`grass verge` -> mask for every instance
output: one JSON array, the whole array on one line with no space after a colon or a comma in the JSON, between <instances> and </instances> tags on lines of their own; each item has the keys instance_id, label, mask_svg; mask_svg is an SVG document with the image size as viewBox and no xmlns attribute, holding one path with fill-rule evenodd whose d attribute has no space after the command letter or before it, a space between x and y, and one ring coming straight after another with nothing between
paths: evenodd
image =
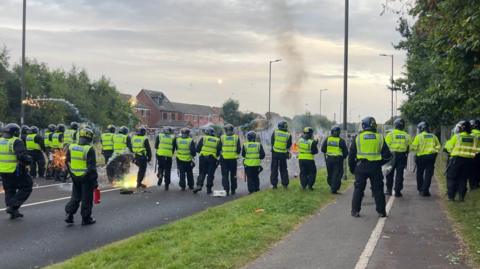
<instances>
[{"instance_id":1,"label":"grass verge","mask_svg":"<svg viewBox=\"0 0 480 269\"><path fill-rule=\"evenodd\" d=\"M317 177L316 187L314 191L300 191L298 180L294 180L288 190L279 189L275 191L267 190L235 200L199 213L167 225L162 226L126 239L83 254L61 263L54 265L48 268L197 268L238 268L260 256L274 243L280 240L300 223L317 210L335 199L330 193L325 178L325 171L321 170ZM343 181L344 189L353 181Z\"/></svg>"},{"instance_id":2,"label":"grass verge","mask_svg":"<svg viewBox=\"0 0 480 269\"><path fill-rule=\"evenodd\" d=\"M475 268L480 268L480 190L467 193L466 199L464 203L454 202L448 202L446 195L441 195L450 218L454 223L455 228L463 240L467 248L467 255L471 264ZM446 160L445 156L440 156L437 162L436 172L436 177L439 184L441 193L446 193L446 178L445 174Z\"/></svg>"}]
</instances>

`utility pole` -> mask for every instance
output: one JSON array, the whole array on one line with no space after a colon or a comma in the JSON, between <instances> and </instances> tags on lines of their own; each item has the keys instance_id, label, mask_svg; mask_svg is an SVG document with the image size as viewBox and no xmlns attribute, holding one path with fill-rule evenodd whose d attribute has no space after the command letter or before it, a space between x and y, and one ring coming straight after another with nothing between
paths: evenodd
<instances>
[{"instance_id":1,"label":"utility pole","mask_svg":"<svg viewBox=\"0 0 480 269\"><path fill-rule=\"evenodd\" d=\"M344 81L343 112L343 129L345 133L345 140L348 141L348 136L347 138L348 133L347 126L348 128L347 121L347 103L348 97L347 99L348 93L348 49L349 39L348 41L349 35L349 0L345 0L345 28L344 35L345 33L344 42ZM344 170L347 171L346 166L346 161L344 161ZM347 173L344 173L344 180L348 179L347 178Z\"/></svg>"},{"instance_id":2,"label":"utility pole","mask_svg":"<svg viewBox=\"0 0 480 269\"><path fill-rule=\"evenodd\" d=\"M385 57L390 57L391 59L391 117L392 121L395 115L395 111L394 106L396 107L394 104L394 55L392 54L380 54L380 56Z\"/></svg>"},{"instance_id":3,"label":"utility pole","mask_svg":"<svg viewBox=\"0 0 480 269\"><path fill-rule=\"evenodd\" d=\"M25 80L25 55L26 27L26 0L23 0L23 18L22 39L22 57L21 78L21 100L20 124L24 124L25 109L25 105L23 102L25 98L26 93Z\"/></svg>"},{"instance_id":4,"label":"utility pole","mask_svg":"<svg viewBox=\"0 0 480 269\"><path fill-rule=\"evenodd\" d=\"M272 70L272 63L280 62L282 60L280 59L276 59L278 60L270 61L269 62L269 84L268 101L268 112L267 119L268 123L270 123L271 117L271 88Z\"/></svg>"}]
</instances>

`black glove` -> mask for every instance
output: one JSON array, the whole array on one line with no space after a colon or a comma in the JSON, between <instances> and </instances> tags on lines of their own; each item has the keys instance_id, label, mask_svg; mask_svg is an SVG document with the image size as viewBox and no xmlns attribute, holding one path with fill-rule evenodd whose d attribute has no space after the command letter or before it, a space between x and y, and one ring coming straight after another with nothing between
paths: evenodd
<instances>
[{"instance_id":1,"label":"black glove","mask_svg":"<svg viewBox=\"0 0 480 269\"><path fill-rule=\"evenodd\" d=\"M194 161L191 161L191 166L193 169L196 165Z\"/></svg>"}]
</instances>

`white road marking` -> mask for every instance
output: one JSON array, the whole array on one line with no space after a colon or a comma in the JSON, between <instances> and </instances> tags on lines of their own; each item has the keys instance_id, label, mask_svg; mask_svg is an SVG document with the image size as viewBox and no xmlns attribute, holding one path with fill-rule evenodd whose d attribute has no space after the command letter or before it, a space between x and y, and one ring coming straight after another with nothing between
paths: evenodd
<instances>
[{"instance_id":1,"label":"white road marking","mask_svg":"<svg viewBox=\"0 0 480 269\"><path fill-rule=\"evenodd\" d=\"M366 269L371 257L380 237L384 227L387 218L379 218L379 219L374 229L371 234L369 239L366 245L355 266L355 269ZM391 196L386 206L386 211L388 215L393 205L395 198L394 196Z\"/></svg>"},{"instance_id":2,"label":"white road marking","mask_svg":"<svg viewBox=\"0 0 480 269\"><path fill-rule=\"evenodd\" d=\"M41 185L33 187L32 189L39 189L51 187L60 186L65 184L66 185L71 185L71 183L54 183L56 184ZM0 194L4 194L4 192L3 188L1 192L0 190Z\"/></svg>"},{"instance_id":3,"label":"white road marking","mask_svg":"<svg viewBox=\"0 0 480 269\"><path fill-rule=\"evenodd\" d=\"M65 196L67 197L62 197L54 199L47 200L33 203L27 204L22 205L22 208L27 207L44 204L54 202L70 199L72 197L70 196ZM101 191L101 193L111 192L112 191L118 190L121 188L112 188L114 189L109 189ZM6 208L2 208L0 211L1 212L6 210Z\"/></svg>"}]
</instances>

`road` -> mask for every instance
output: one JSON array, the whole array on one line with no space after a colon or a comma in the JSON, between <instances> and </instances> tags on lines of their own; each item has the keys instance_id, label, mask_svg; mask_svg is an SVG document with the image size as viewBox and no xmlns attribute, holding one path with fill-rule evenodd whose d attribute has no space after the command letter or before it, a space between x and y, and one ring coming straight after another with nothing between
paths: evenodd
<instances>
[{"instance_id":1,"label":"road","mask_svg":"<svg viewBox=\"0 0 480 269\"><path fill-rule=\"evenodd\" d=\"M37 268L64 260L81 253L136 234L143 231L174 221L201 211L207 208L227 202L247 194L246 183L239 179L238 195L231 197L217 197L207 196L204 191L196 195L188 191L184 192L180 191L177 183L173 180L170 191L166 192L160 187L149 187L147 192L128 195L120 195L119 190L111 187L103 187L102 192L102 202L94 207L93 214L98 222L92 226L83 227L79 224L80 218L77 214L76 225L69 227L63 221L65 216L64 207L69 198L71 184L59 184L52 181L39 181L27 203L21 210L25 215L24 219L11 221L5 213L4 194L0 194L0 228L1 232L0 249L0 268ZM270 171L268 161L266 161L261 176L261 188L268 188ZM217 169L214 190L222 189L221 184L220 169ZM290 160L290 167L297 167L294 160ZM323 161L319 158L316 163L323 167ZM295 174L295 169L290 169L291 175Z\"/></svg>"}]
</instances>

